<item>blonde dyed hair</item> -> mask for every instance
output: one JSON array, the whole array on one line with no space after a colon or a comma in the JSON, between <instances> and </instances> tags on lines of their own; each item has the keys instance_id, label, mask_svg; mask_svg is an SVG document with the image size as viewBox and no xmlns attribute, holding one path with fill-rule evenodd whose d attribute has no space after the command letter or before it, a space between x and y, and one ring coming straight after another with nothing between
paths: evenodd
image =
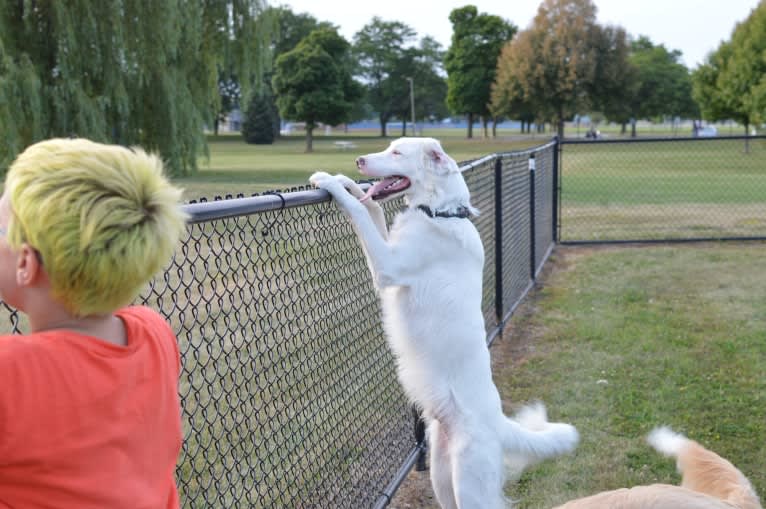
<instances>
[{"instance_id":1,"label":"blonde dyed hair","mask_svg":"<svg viewBox=\"0 0 766 509\"><path fill-rule=\"evenodd\" d=\"M31 146L18 156L9 169L5 182L5 192L9 198L12 212L8 227L8 243L17 249L25 242L38 251L51 284L52 295L76 316L107 314L133 301L153 275L168 263L185 228L186 217L180 207L181 190L173 186L163 175L163 165L159 158L140 149L95 143L85 139L51 139Z\"/></svg>"}]
</instances>

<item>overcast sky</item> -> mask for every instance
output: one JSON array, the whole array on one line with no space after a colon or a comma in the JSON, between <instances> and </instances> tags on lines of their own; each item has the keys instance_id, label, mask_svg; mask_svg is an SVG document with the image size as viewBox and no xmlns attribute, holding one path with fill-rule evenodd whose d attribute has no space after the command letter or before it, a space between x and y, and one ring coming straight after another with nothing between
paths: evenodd
<instances>
[{"instance_id":1,"label":"overcast sky","mask_svg":"<svg viewBox=\"0 0 766 509\"><path fill-rule=\"evenodd\" d=\"M716 49L721 40L729 40L736 23L745 20L752 9L758 4L758 0L596 0L598 21L603 24L621 25L631 36L646 35L656 44L663 44L669 49L678 49L683 53L682 62L692 69L703 62L708 53ZM361 0L273 0L269 4L289 6L295 13L308 12L321 21L329 21L340 27L340 33L351 42L355 34L376 15L387 21L400 21L412 27L420 37L430 35L440 42L445 49L449 47L452 30L448 17L452 9L466 5L476 5L480 12L501 16L523 29L531 23L541 2L537 0L376 0L372 2Z\"/></svg>"}]
</instances>

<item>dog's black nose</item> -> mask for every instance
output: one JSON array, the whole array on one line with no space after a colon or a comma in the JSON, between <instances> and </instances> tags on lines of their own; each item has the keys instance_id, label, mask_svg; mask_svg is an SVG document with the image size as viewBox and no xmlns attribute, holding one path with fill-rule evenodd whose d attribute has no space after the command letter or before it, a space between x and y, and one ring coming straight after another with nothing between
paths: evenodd
<instances>
[{"instance_id":1,"label":"dog's black nose","mask_svg":"<svg viewBox=\"0 0 766 509\"><path fill-rule=\"evenodd\" d=\"M360 157L356 159L356 164L358 168L360 168L365 165L365 159L362 157Z\"/></svg>"}]
</instances>

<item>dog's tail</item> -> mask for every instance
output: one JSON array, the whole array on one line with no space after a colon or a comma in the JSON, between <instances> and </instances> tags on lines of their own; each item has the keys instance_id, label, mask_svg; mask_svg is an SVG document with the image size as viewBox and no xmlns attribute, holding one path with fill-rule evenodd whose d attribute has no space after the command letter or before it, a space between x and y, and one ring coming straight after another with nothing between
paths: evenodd
<instances>
[{"instance_id":1,"label":"dog's tail","mask_svg":"<svg viewBox=\"0 0 766 509\"><path fill-rule=\"evenodd\" d=\"M579 441L579 436L577 430L569 424L548 422L545 406L539 402L524 407L516 414L514 419L505 417L502 432L502 438L507 458L507 466L510 470L512 475L529 465L538 461L570 452L574 449Z\"/></svg>"},{"instance_id":2,"label":"dog's tail","mask_svg":"<svg viewBox=\"0 0 766 509\"><path fill-rule=\"evenodd\" d=\"M659 452L667 456L676 458L678 471L682 474L682 487L705 494L727 502L740 509L762 509L759 499L747 478L730 462L683 435L675 432L667 427L654 428L647 438L648 443Z\"/></svg>"}]
</instances>

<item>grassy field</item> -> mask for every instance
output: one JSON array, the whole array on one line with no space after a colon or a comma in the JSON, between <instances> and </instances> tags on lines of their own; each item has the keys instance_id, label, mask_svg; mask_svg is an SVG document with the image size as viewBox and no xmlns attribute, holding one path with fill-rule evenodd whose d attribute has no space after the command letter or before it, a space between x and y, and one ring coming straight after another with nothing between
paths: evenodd
<instances>
[{"instance_id":1,"label":"grassy field","mask_svg":"<svg viewBox=\"0 0 766 509\"><path fill-rule=\"evenodd\" d=\"M282 138L272 145L251 145L244 143L239 133L209 138L210 158L200 160L200 170L196 176L176 179L177 184L185 189L185 199L242 193L247 196L267 190L282 189L308 185L308 178L314 171L321 170L346 174L355 179L362 178L355 166L354 159L359 155L383 150L393 138L384 139L370 134L347 136L341 135L327 136L319 135L314 139L314 153L305 153L305 139L301 136L290 136ZM439 137L447 153L459 162L497 152L519 149L544 143L550 140L550 134L523 137L513 136L506 132L496 139L466 139L463 130L441 130L432 132L424 131L423 135ZM345 150L336 147L335 141L351 141L356 147Z\"/></svg>"},{"instance_id":2,"label":"grassy field","mask_svg":"<svg viewBox=\"0 0 766 509\"><path fill-rule=\"evenodd\" d=\"M766 235L766 139L749 141L746 149L744 141L716 139L702 142L682 141L667 143L564 145L561 161L562 197L562 240L615 240L678 237L704 237Z\"/></svg>"},{"instance_id":3,"label":"grassy field","mask_svg":"<svg viewBox=\"0 0 766 509\"><path fill-rule=\"evenodd\" d=\"M645 442L645 436L655 425L669 425L729 459L747 475L762 498L766 492L766 374L766 292L766 244L754 243L585 249L557 247L538 288L512 319L504 337L492 347L494 377L509 413L519 404L540 398L548 405L549 418L574 423L583 439L575 454L544 462L526 472L517 484L509 484L508 493L524 509L547 509L570 499L606 490L657 482L678 483L674 462L655 453ZM391 507L436 508L425 473L413 472Z\"/></svg>"}]
</instances>

